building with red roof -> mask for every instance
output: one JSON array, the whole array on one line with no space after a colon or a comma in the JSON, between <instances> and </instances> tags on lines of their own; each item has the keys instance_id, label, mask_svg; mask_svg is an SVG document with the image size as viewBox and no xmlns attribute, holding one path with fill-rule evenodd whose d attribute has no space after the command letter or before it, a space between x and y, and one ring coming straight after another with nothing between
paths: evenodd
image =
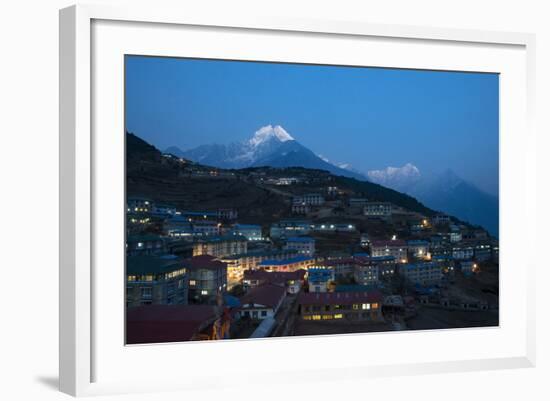
<instances>
[{"instance_id":1,"label":"building with red roof","mask_svg":"<svg viewBox=\"0 0 550 401\"><path fill-rule=\"evenodd\" d=\"M271 272L261 269L257 270L248 270L244 272L243 282L243 286L246 290L260 286L267 283L280 285L285 287L288 293L295 294L299 292L305 280L306 270L302 269L292 272Z\"/></svg>"},{"instance_id":2,"label":"building with red roof","mask_svg":"<svg viewBox=\"0 0 550 401\"><path fill-rule=\"evenodd\" d=\"M305 320L337 320L360 321L378 321L382 320L381 310L383 297L379 291L362 291L358 292L337 292L315 293L301 293L298 298L298 302L300 307L300 315Z\"/></svg>"},{"instance_id":3,"label":"building with red roof","mask_svg":"<svg viewBox=\"0 0 550 401\"><path fill-rule=\"evenodd\" d=\"M170 342L177 342L195 340L199 338L200 334L206 330L217 319L216 307L209 305L149 305L145 306L131 307L126 310L126 344L133 344L161 343Z\"/></svg>"},{"instance_id":4,"label":"building with red roof","mask_svg":"<svg viewBox=\"0 0 550 401\"><path fill-rule=\"evenodd\" d=\"M269 317L274 317L282 304L286 296L286 290L284 286L270 283L267 283L251 289L251 290L240 299L241 305L239 309L239 316L262 320Z\"/></svg>"}]
</instances>

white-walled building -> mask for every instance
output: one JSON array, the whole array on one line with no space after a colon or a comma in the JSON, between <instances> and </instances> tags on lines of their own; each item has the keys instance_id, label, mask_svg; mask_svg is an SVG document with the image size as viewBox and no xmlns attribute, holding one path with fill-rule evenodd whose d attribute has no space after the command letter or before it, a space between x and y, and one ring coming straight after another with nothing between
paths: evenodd
<instances>
[{"instance_id":1,"label":"white-walled building","mask_svg":"<svg viewBox=\"0 0 550 401\"><path fill-rule=\"evenodd\" d=\"M411 256L418 259L425 259L429 258L429 242L424 240L409 240L407 243L408 251Z\"/></svg>"},{"instance_id":2,"label":"white-walled building","mask_svg":"<svg viewBox=\"0 0 550 401\"><path fill-rule=\"evenodd\" d=\"M406 263L408 259L407 256L407 243L402 240L375 240L371 242L371 256L375 257L384 256L394 256L396 263Z\"/></svg>"},{"instance_id":3,"label":"white-walled building","mask_svg":"<svg viewBox=\"0 0 550 401\"><path fill-rule=\"evenodd\" d=\"M269 283L251 289L251 290L240 299L241 305L238 312L240 317L247 317L256 320L262 320L268 318L273 318L279 309L286 295L286 290L284 286Z\"/></svg>"},{"instance_id":4,"label":"white-walled building","mask_svg":"<svg viewBox=\"0 0 550 401\"><path fill-rule=\"evenodd\" d=\"M323 195L316 193L312 193L310 194L306 194L298 196L293 197L293 203L294 205L298 204L315 206L319 206L323 204L324 204L325 200L323 196Z\"/></svg>"}]
</instances>

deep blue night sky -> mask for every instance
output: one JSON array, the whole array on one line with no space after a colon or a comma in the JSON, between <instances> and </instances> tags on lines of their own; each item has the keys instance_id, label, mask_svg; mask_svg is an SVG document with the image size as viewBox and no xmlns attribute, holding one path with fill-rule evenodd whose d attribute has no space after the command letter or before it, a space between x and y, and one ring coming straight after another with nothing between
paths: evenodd
<instances>
[{"instance_id":1,"label":"deep blue night sky","mask_svg":"<svg viewBox=\"0 0 550 401\"><path fill-rule=\"evenodd\" d=\"M498 75L371 68L354 68L322 66L126 56L126 128L162 150L171 145L186 149L207 143L226 143L249 139L259 127L270 124L282 126L299 142L334 162L346 162L363 171L413 163L424 173L435 173L451 168L460 176L492 194L498 194Z\"/></svg>"}]
</instances>

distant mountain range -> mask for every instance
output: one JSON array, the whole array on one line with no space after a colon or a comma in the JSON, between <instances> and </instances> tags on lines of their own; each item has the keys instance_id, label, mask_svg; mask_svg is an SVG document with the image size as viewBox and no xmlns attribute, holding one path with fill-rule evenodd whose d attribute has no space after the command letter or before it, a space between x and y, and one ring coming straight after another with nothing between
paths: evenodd
<instances>
[{"instance_id":1,"label":"distant mountain range","mask_svg":"<svg viewBox=\"0 0 550 401\"><path fill-rule=\"evenodd\" d=\"M301 167L325 170L335 175L344 176L361 180L368 180L365 176L356 172L341 168L324 160L294 139L283 127L268 125L259 129L249 140L242 142L234 142L227 145L221 144L212 144L202 145L189 150L183 151L174 146L167 148L165 152L205 165L228 169L233 169L268 166L273 167Z\"/></svg>"},{"instance_id":2,"label":"distant mountain range","mask_svg":"<svg viewBox=\"0 0 550 401\"><path fill-rule=\"evenodd\" d=\"M472 184L459 177L456 173L449 169L440 174L429 176L423 176L417 167L409 163L402 167L389 167L383 170L368 171L367 175L371 181L413 196L432 209L440 210L474 224L479 225L488 230L493 235L498 236L499 224L499 198L481 190Z\"/></svg>"},{"instance_id":3,"label":"distant mountain range","mask_svg":"<svg viewBox=\"0 0 550 401\"><path fill-rule=\"evenodd\" d=\"M498 235L498 198L482 191L472 184L462 179L451 170L435 176L424 176L417 167L410 163L400 167L388 167L382 170L360 171L345 163L336 164L331 162L326 158L315 153L301 144L281 126L268 125L261 128L247 141L224 144L208 144L184 151L175 146L168 147L165 152L205 165L228 169L237 169L251 167L301 167L328 171L332 174L375 183L415 197L430 208L444 212L485 228L493 235Z\"/></svg>"}]
</instances>

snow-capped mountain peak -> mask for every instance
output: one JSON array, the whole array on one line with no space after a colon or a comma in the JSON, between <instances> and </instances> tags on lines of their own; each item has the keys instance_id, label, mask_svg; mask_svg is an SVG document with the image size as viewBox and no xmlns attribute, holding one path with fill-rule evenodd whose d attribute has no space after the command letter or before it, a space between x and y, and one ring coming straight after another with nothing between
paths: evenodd
<instances>
[{"instance_id":1,"label":"snow-capped mountain peak","mask_svg":"<svg viewBox=\"0 0 550 401\"><path fill-rule=\"evenodd\" d=\"M386 182L398 178L420 178L420 172L418 168L411 163L407 163L402 167L392 167L390 166L382 170L374 170L368 171L368 176L372 181L379 182Z\"/></svg>"},{"instance_id":2,"label":"snow-capped mountain peak","mask_svg":"<svg viewBox=\"0 0 550 401\"><path fill-rule=\"evenodd\" d=\"M253 137L249 140L249 144L255 147L260 145L268 141L273 138L277 139L278 141L283 142L289 141L294 139L284 128L279 125L273 126L269 125L262 127L256 131Z\"/></svg>"}]
</instances>

